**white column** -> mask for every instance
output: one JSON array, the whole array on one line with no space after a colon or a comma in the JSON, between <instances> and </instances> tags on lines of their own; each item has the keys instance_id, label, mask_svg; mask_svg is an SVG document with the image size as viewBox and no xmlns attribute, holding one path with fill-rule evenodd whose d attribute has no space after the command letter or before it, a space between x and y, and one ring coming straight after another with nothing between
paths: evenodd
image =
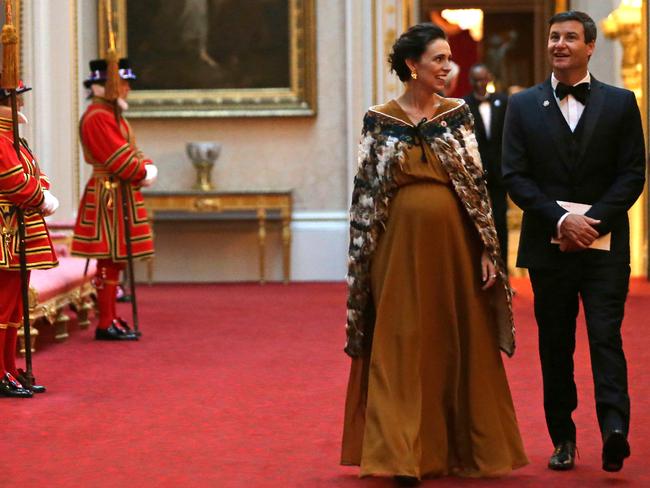
<instances>
[{"instance_id":1,"label":"white column","mask_svg":"<svg viewBox=\"0 0 650 488\"><path fill-rule=\"evenodd\" d=\"M23 132L40 162L41 167L51 180L53 193L59 198L61 206L54 219L59 220L69 220L74 215L78 201L78 169L76 145L77 109L78 104L75 73L77 42L75 35L76 10L77 0L26 0L23 4L23 75L26 81L34 87L34 91L26 96L26 111L31 123Z\"/></svg>"},{"instance_id":2,"label":"white column","mask_svg":"<svg viewBox=\"0 0 650 488\"><path fill-rule=\"evenodd\" d=\"M374 0L374 58L375 64L374 103L382 103L398 96L402 90L402 84L398 77L390 71L387 59L394 42L409 26L413 24L417 15L416 8L418 2L411 0Z\"/></svg>"},{"instance_id":3,"label":"white column","mask_svg":"<svg viewBox=\"0 0 650 488\"><path fill-rule=\"evenodd\" d=\"M348 207L352 189L352 185L357 166L357 148L361 132L363 117L368 107L374 103L373 96L374 59L373 42L373 0L345 0L346 63L346 132L348 183Z\"/></svg>"}]
</instances>

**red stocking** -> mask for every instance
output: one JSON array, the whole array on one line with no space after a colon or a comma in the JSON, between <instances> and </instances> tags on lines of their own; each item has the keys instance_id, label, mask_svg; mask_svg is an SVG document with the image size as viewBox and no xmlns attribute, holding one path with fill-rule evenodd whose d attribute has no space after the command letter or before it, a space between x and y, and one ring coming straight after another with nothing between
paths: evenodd
<instances>
[{"instance_id":1,"label":"red stocking","mask_svg":"<svg viewBox=\"0 0 650 488\"><path fill-rule=\"evenodd\" d=\"M0 350L4 351L6 340L6 335L7 329L5 328L0 328ZM0 375L4 375L6 371L5 365L4 362L4 354L0 354Z\"/></svg>"},{"instance_id":2,"label":"red stocking","mask_svg":"<svg viewBox=\"0 0 650 488\"><path fill-rule=\"evenodd\" d=\"M115 283L114 298L112 302L112 313L113 317L117 317L116 307L117 297L117 287L120 283L120 273L124 270L125 266L123 263L112 263L116 271L114 271L115 275Z\"/></svg>"},{"instance_id":3,"label":"red stocking","mask_svg":"<svg viewBox=\"0 0 650 488\"><path fill-rule=\"evenodd\" d=\"M10 316L9 325L6 332L4 351L4 363L6 370L15 377L19 374L16 365L16 350L18 330L23 324L23 309L22 290L17 295L13 309ZM30 276L28 273L28 281Z\"/></svg>"},{"instance_id":4,"label":"red stocking","mask_svg":"<svg viewBox=\"0 0 650 488\"><path fill-rule=\"evenodd\" d=\"M4 374L7 371L13 374L17 372L15 363L16 347L17 328L22 322L22 302L20 272L1 269L0 272L0 374Z\"/></svg>"},{"instance_id":5,"label":"red stocking","mask_svg":"<svg viewBox=\"0 0 650 488\"><path fill-rule=\"evenodd\" d=\"M115 316L116 288L119 281L119 273L121 265L109 260L102 259L97 261L97 271L95 280L97 289L97 293L99 314L98 328L107 329L111 324Z\"/></svg>"},{"instance_id":6,"label":"red stocking","mask_svg":"<svg viewBox=\"0 0 650 488\"><path fill-rule=\"evenodd\" d=\"M14 377L18 377L18 373L16 365L16 352L17 338L18 328L11 326L7 328L6 333L4 349L4 364L6 371L13 375Z\"/></svg>"}]
</instances>

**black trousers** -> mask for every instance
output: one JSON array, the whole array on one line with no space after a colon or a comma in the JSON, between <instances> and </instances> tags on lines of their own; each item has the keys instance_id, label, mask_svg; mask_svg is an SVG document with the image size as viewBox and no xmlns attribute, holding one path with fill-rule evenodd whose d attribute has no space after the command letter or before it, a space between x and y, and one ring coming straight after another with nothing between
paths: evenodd
<instances>
[{"instance_id":1,"label":"black trousers","mask_svg":"<svg viewBox=\"0 0 650 488\"><path fill-rule=\"evenodd\" d=\"M629 429L630 407L628 392L626 361L622 347L621 326L629 283L630 268L628 264L614 263L604 263L598 254L604 252L588 250L575 254L567 265L559 269L529 269L534 295L534 308L538 326L540 359L542 367L545 415L550 436L554 444L566 440L576 441L576 428L571 415L577 406L577 394L574 379L574 361L576 322L580 298L584 307L595 392L595 398L598 421L601 433L613 429L621 429L627 434Z\"/></svg>"}]
</instances>

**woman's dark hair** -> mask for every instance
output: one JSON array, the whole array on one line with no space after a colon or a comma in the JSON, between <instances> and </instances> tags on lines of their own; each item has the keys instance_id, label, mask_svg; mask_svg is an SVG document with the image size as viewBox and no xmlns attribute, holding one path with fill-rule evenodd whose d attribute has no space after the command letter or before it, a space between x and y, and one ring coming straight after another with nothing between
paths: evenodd
<instances>
[{"instance_id":1,"label":"woman's dark hair","mask_svg":"<svg viewBox=\"0 0 650 488\"><path fill-rule=\"evenodd\" d=\"M561 12L554 15L550 18L548 23L549 27L555 24L570 21L577 21L583 24L585 43L590 43L596 40L597 36L597 27L593 19L587 14L581 11L569 10L570 11Z\"/></svg>"},{"instance_id":2,"label":"woman's dark hair","mask_svg":"<svg viewBox=\"0 0 650 488\"><path fill-rule=\"evenodd\" d=\"M408 59L419 60L422 55L425 51L429 43L437 39L447 39L445 32L438 26L429 22L423 22L415 25L411 27L396 40L388 57L388 61L392 71L396 73L400 80L404 82L410 79L410 70L405 62Z\"/></svg>"}]
</instances>

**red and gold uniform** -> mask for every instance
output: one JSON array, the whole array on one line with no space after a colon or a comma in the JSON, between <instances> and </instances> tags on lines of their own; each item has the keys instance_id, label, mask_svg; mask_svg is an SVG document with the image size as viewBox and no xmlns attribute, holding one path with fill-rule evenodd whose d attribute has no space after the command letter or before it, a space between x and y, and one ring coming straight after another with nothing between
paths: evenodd
<instances>
[{"instance_id":1,"label":"red and gold uniform","mask_svg":"<svg viewBox=\"0 0 650 488\"><path fill-rule=\"evenodd\" d=\"M44 201L43 190L48 190L50 186L48 179L41 171L35 158L25 143L21 141L22 162L18 160L15 150L11 120L0 118L0 223L2 227L2 245L0 245L0 269L19 271L20 267L18 247L16 207L24 208L27 250L26 254L28 269L45 269L55 267L58 263L44 219L38 210Z\"/></svg>"},{"instance_id":2,"label":"red and gold uniform","mask_svg":"<svg viewBox=\"0 0 650 488\"><path fill-rule=\"evenodd\" d=\"M93 166L93 174L87 184L80 205L74 232L71 254L88 258L107 259L117 262L125 262L127 258L123 212L123 205L121 185L126 185L128 204L131 221L131 237L133 257L143 258L152 256L154 251L152 234L139 185L145 177L145 165L152 163L136 147L132 131L127 121L121 116L119 129L112 109L113 105L103 99L95 98L82 117L80 124L81 141L86 162Z\"/></svg>"},{"instance_id":3,"label":"red and gold uniform","mask_svg":"<svg viewBox=\"0 0 650 488\"><path fill-rule=\"evenodd\" d=\"M39 210L44 202L44 190L48 190L50 185L46 177L40 170L36 160L24 141L21 141L21 160L16 155L11 119L0 117L0 229L2 233L0 237L0 310L0 370L0 374L9 373L15 377L18 373L15 363L17 329L22 326L22 303L17 208L21 208L24 212L26 236L26 260L28 269L45 269L55 267L58 263L45 221Z\"/></svg>"},{"instance_id":4,"label":"red and gold uniform","mask_svg":"<svg viewBox=\"0 0 650 488\"><path fill-rule=\"evenodd\" d=\"M132 131L127 121L121 116L119 127L114 114L114 105L102 98L95 97L80 121L80 136L86 162L93 166L93 173L86 186L79 208L72 245L72 255L98 259L96 282L98 288L99 328L106 329L116 320L115 309L115 290L118 283L119 272L124 268L127 258L125 225L123 211L123 185L126 189L127 206L129 213L132 254L134 258L148 258L154 254L153 238L140 188L146 174L145 166L152 163L136 146Z\"/></svg>"}]
</instances>

